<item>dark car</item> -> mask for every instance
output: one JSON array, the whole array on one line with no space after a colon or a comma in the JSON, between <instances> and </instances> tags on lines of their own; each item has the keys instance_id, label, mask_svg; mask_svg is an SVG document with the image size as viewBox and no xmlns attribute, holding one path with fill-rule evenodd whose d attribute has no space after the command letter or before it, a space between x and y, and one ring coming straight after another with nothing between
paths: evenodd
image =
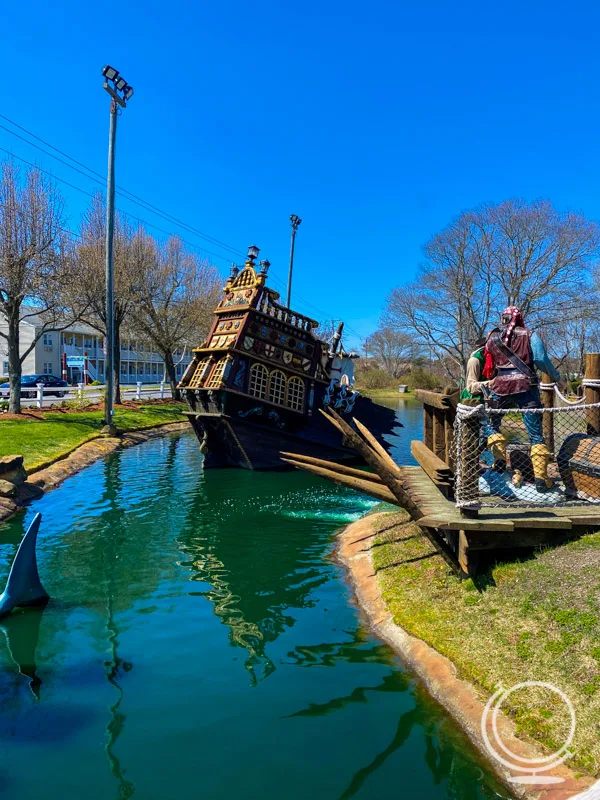
<instances>
[{"instance_id":1,"label":"dark car","mask_svg":"<svg viewBox=\"0 0 600 800\"><path fill-rule=\"evenodd\" d=\"M37 384L42 383L46 389L54 389L57 391L44 391L44 397L54 394L57 397L63 397L66 393L68 386L67 382L51 375L43 374L37 374L35 375L27 375L21 377L21 396L25 398L35 398L37 395ZM10 394L10 385L8 382L0 385L0 397L4 398L8 398Z\"/></svg>"}]
</instances>

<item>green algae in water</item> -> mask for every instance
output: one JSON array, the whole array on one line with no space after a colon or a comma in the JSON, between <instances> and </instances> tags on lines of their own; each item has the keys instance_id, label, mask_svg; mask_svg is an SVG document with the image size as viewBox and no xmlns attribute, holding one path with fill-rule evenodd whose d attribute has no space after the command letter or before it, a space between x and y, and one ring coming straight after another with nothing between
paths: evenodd
<instances>
[{"instance_id":1,"label":"green algae in water","mask_svg":"<svg viewBox=\"0 0 600 800\"><path fill-rule=\"evenodd\" d=\"M190 434L149 442L99 462L68 481L0 529L0 576L3 581L27 523L37 510L44 514L39 544L40 573L53 599L45 610L22 609L0 625L0 748L0 787L6 800L54 800L83 796L87 800L137 797L149 800L212 798L433 798L485 799L502 795L446 714L422 693L386 647L370 633L354 607L340 567L330 558L336 529L366 513L373 501L297 472L259 474L236 470L202 472L197 443Z\"/></svg>"}]
</instances>

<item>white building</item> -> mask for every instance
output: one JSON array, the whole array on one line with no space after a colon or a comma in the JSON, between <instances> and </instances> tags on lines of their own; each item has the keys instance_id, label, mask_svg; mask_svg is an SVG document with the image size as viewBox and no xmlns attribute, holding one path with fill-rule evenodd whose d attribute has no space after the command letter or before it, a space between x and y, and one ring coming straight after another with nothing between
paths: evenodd
<instances>
[{"instance_id":1,"label":"white building","mask_svg":"<svg viewBox=\"0 0 600 800\"><path fill-rule=\"evenodd\" d=\"M23 363L22 375L41 374L51 374L62 378L63 364L66 360L67 380L70 384L83 381L84 366L76 365L83 357L89 381L98 380L103 384L106 354L104 337L86 323L76 322L64 331L48 331L43 334ZM146 383L157 383L165 378L164 361L148 342L132 333L122 334L120 368L120 380L122 384L141 382ZM39 316L34 313L20 324L20 349L22 353L27 349L43 325ZM176 373L179 380L191 359L191 352L175 353ZM8 378L8 361L6 341L0 337L0 376ZM0 318L0 329L7 330L6 322Z\"/></svg>"}]
</instances>

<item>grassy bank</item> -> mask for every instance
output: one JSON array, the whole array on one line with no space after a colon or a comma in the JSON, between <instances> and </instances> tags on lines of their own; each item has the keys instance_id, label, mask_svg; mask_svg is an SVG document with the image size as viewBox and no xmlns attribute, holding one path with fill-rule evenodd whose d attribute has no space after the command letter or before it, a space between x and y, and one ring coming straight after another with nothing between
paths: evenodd
<instances>
[{"instance_id":1,"label":"grassy bank","mask_svg":"<svg viewBox=\"0 0 600 800\"><path fill-rule=\"evenodd\" d=\"M0 456L12 454L23 454L25 462L25 467L29 470L69 452L79 445L99 435L103 424L103 412L98 410L66 413L55 411L49 411L37 416L25 414L19 418L0 416ZM115 423L118 428L125 431L156 426L186 419L182 415L183 404L170 403L120 407L115 408Z\"/></svg>"},{"instance_id":2,"label":"grassy bank","mask_svg":"<svg viewBox=\"0 0 600 800\"><path fill-rule=\"evenodd\" d=\"M555 548L540 551L528 559L497 564L475 580L459 581L403 512L391 514L381 526L373 551L374 565L386 603L396 623L435 648L455 664L461 676L482 689L485 696L491 695L500 681L506 689L526 680L547 681L564 691L573 703L578 720L571 765L597 777L600 773L600 743L598 723L600 711L600 532ZM512 693L505 705L517 723L518 731L552 751L563 745L570 722L565 704L546 690L530 689Z\"/></svg>"},{"instance_id":3,"label":"grassy bank","mask_svg":"<svg viewBox=\"0 0 600 800\"><path fill-rule=\"evenodd\" d=\"M414 394L411 390L405 393L399 393L397 389L368 389L357 386L357 390L363 395L371 398L375 400L378 399L403 399L414 398Z\"/></svg>"}]
</instances>

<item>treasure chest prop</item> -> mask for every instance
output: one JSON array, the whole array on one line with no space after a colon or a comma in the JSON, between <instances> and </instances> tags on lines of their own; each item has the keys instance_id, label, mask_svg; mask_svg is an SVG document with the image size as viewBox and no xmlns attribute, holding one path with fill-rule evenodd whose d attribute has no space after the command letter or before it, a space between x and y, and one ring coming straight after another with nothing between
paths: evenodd
<instances>
[{"instance_id":1,"label":"treasure chest prop","mask_svg":"<svg viewBox=\"0 0 600 800\"><path fill-rule=\"evenodd\" d=\"M567 437L561 447L557 458L560 474L565 486L567 496L600 503L600 437L579 433L575 433Z\"/></svg>"}]
</instances>

